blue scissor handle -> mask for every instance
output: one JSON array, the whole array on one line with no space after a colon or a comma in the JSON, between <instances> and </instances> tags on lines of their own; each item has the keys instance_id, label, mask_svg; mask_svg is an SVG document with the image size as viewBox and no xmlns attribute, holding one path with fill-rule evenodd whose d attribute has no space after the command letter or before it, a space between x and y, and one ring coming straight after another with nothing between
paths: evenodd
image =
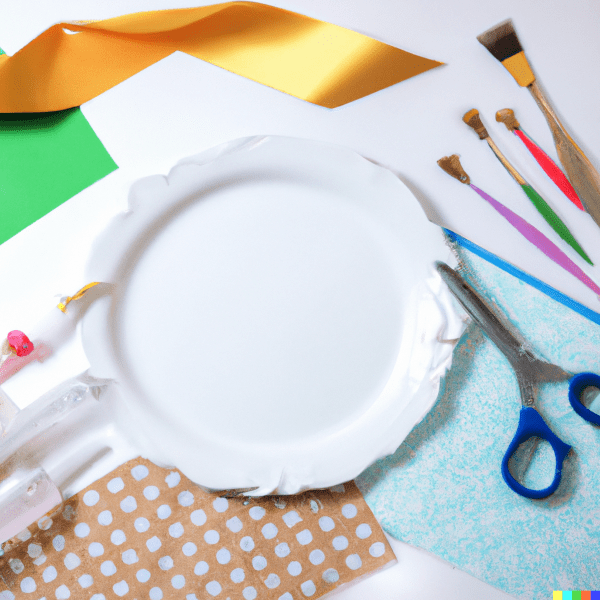
<instances>
[{"instance_id":1,"label":"blue scissor handle","mask_svg":"<svg viewBox=\"0 0 600 600\"><path fill-rule=\"evenodd\" d=\"M600 426L600 415L599 415L585 407L581 401L582 392L585 388L590 386L600 388L600 376L593 373L585 372L576 375L570 380L569 391L569 402L577 414L587 421Z\"/></svg>"},{"instance_id":2,"label":"blue scissor handle","mask_svg":"<svg viewBox=\"0 0 600 600\"><path fill-rule=\"evenodd\" d=\"M520 413L518 427L516 433L507 450L502 461L502 475L507 485L518 494L526 498L539 499L545 498L555 492L560 483L563 462L572 447L559 439L550 429L536 409L531 407L522 407ZM554 479L549 487L539 490L529 489L520 484L511 474L508 466L510 458L520 444L532 437L538 437L549 442L554 452L556 460L555 474Z\"/></svg>"}]
</instances>

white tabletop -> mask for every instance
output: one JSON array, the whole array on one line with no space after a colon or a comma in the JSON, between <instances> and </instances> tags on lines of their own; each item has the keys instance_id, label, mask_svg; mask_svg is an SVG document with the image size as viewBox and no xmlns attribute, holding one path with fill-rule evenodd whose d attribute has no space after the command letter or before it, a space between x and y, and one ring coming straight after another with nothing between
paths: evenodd
<instances>
[{"instance_id":1,"label":"white tabletop","mask_svg":"<svg viewBox=\"0 0 600 600\"><path fill-rule=\"evenodd\" d=\"M488 150L460 118L469 108L477 107L492 136L578 236L593 260L600 263L600 229L561 195L512 136L493 117L498 108L512 107L528 133L550 154L555 157L551 134L532 98L475 39L478 34L511 16L532 65L565 123L596 166L600 161L600 121L595 110L600 91L598 73L600 4L584 0L547 0L542 4L530 0L430 2L403 0L348 0L342 3L313 0L276 0L275 5L343 26L420 55L448 64L335 110L315 106L180 53L174 54L84 105L82 111L120 168L0 247L0 281L11 284L0 293L0 314L9 315L26 332L56 301L50 296L71 293L86 283L83 272L89 244L115 213L125 209L129 186L141 176L167 172L179 159L231 139L258 134L275 134L318 139L345 145L398 174L426 208L431 219L444 224L529 271L598 311L600 305L589 291L522 240L472 192L443 173L436 165L437 158L458 152L475 183L512 208L550 237L552 233ZM400 563L335 595L341 599L376 597L383 599L484 598L499 600L508 596L476 580L435 557L398 541L392 541ZM199 0L122 0L119 4L94 1L56 0L50 4L24 0L4 11L0 32L0 45L10 56L53 23L65 20L99 19L136 11L210 4ZM87 368L87 362L76 339L43 365L34 364L3 387L23 407L48 388Z\"/></svg>"}]
</instances>

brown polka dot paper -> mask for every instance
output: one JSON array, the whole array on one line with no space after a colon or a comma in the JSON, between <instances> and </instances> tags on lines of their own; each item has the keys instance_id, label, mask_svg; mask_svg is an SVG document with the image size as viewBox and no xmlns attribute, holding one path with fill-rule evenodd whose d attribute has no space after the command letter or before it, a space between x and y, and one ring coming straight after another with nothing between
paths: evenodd
<instances>
[{"instance_id":1,"label":"brown polka dot paper","mask_svg":"<svg viewBox=\"0 0 600 600\"><path fill-rule=\"evenodd\" d=\"M228 499L204 492L176 470L163 469L144 459L137 459L127 463L68 500L58 509L5 544L0 564L0 600L61 600L65 599L108 600L122 598L133 600L256 600L298 600L319 598L335 588L380 569L396 559L380 527L354 483L292 496Z\"/></svg>"}]
</instances>

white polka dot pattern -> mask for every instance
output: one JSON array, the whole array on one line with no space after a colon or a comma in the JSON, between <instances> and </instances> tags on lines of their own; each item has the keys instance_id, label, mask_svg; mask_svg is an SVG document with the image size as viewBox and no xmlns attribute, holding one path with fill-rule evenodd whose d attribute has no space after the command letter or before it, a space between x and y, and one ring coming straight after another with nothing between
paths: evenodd
<instances>
[{"instance_id":1,"label":"white polka dot pattern","mask_svg":"<svg viewBox=\"0 0 600 600\"><path fill-rule=\"evenodd\" d=\"M68 553L65 558L64 560L64 564L67 569L72 570L78 567L81 563L81 561L77 555L73 553Z\"/></svg>"},{"instance_id":2,"label":"white polka dot pattern","mask_svg":"<svg viewBox=\"0 0 600 600\"><path fill-rule=\"evenodd\" d=\"M277 536L278 531L277 527L272 523L266 523L268 524L264 525L261 531L265 539L272 539Z\"/></svg>"},{"instance_id":3,"label":"white polka dot pattern","mask_svg":"<svg viewBox=\"0 0 600 600\"><path fill-rule=\"evenodd\" d=\"M126 541L126 537L123 531L118 529L111 533L111 542L116 545L120 545L122 544Z\"/></svg>"},{"instance_id":4,"label":"white polka dot pattern","mask_svg":"<svg viewBox=\"0 0 600 600\"><path fill-rule=\"evenodd\" d=\"M291 511L287 513L285 513L282 517L287 526L291 528L298 523L302 521L302 519L298 514L296 511Z\"/></svg>"},{"instance_id":5,"label":"white polka dot pattern","mask_svg":"<svg viewBox=\"0 0 600 600\"><path fill-rule=\"evenodd\" d=\"M278 557L283 558L289 555L291 551L289 546L286 542L278 544L275 548L275 553Z\"/></svg>"},{"instance_id":6,"label":"white polka dot pattern","mask_svg":"<svg viewBox=\"0 0 600 600\"><path fill-rule=\"evenodd\" d=\"M193 494L189 491L183 491L185 492L181 492L178 496L178 501L180 505L186 507L191 506L194 502L194 498Z\"/></svg>"},{"instance_id":7,"label":"white polka dot pattern","mask_svg":"<svg viewBox=\"0 0 600 600\"><path fill-rule=\"evenodd\" d=\"M124 551L121 556L123 563L130 565L137 563L139 559L135 550L134 549L130 549L125 551Z\"/></svg>"},{"instance_id":8,"label":"white polka dot pattern","mask_svg":"<svg viewBox=\"0 0 600 600\"><path fill-rule=\"evenodd\" d=\"M31 543L28 547L28 555L32 558L38 558L42 553L42 548L41 546L37 544Z\"/></svg>"},{"instance_id":9,"label":"white polka dot pattern","mask_svg":"<svg viewBox=\"0 0 600 600\"><path fill-rule=\"evenodd\" d=\"M30 539L32 535L28 528L22 531L23 532L18 533L16 537L21 541L26 541Z\"/></svg>"},{"instance_id":10,"label":"white polka dot pattern","mask_svg":"<svg viewBox=\"0 0 600 600\"><path fill-rule=\"evenodd\" d=\"M94 542L89 545L88 551L91 557L96 557L100 556L104 553L104 549L103 545L97 542Z\"/></svg>"},{"instance_id":11,"label":"white polka dot pattern","mask_svg":"<svg viewBox=\"0 0 600 600\"><path fill-rule=\"evenodd\" d=\"M229 505L228 499L224 498L218 498L213 501L213 506L214 510L220 513L224 513L227 509Z\"/></svg>"},{"instance_id":12,"label":"white polka dot pattern","mask_svg":"<svg viewBox=\"0 0 600 600\"><path fill-rule=\"evenodd\" d=\"M242 529L243 525L241 521L238 517L233 517L226 522L226 525L232 532L237 533Z\"/></svg>"},{"instance_id":13,"label":"white polka dot pattern","mask_svg":"<svg viewBox=\"0 0 600 600\"><path fill-rule=\"evenodd\" d=\"M145 460L137 459L124 465L66 502L60 509L45 517L5 545L5 555L0 558L0 600L64 600L68 599L107 600L118 598L197 600L203 598L257 600L289 600L316 599L339 586L395 560L384 535L355 485L349 482L334 492L328 490L314 491L292 497L268 498L220 498L204 492L176 471L162 469ZM9 589L2 589L2 582L7 582Z\"/></svg>"},{"instance_id":14,"label":"white polka dot pattern","mask_svg":"<svg viewBox=\"0 0 600 600\"><path fill-rule=\"evenodd\" d=\"M140 481L148 476L149 472L148 468L144 465L137 465L131 469L131 474L136 481Z\"/></svg>"},{"instance_id":15,"label":"white polka dot pattern","mask_svg":"<svg viewBox=\"0 0 600 600\"><path fill-rule=\"evenodd\" d=\"M126 581L122 580L114 585L113 588L114 593L118 596L121 597L125 596L129 591L129 587Z\"/></svg>"},{"instance_id":16,"label":"white polka dot pattern","mask_svg":"<svg viewBox=\"0 0 600 600\"><path fill-rule=\"evenodd\" d=\"M94 490L90 490L84 494L83 499L84 503L88 506L92 506L96 505L99 500L99 496L98 492Z\"/></svg>"},{"instance_id":17,"label":"white polka dot pattern","mask_svg":"<svg viewBox=\"0 0 600 600\"><path fill-rule=\"evenodd\" d=\"M146 499L151 501L157 499L160 493L158 488L155 486L147 486L144 490L143 494Z\"/></svg>"},{"instance_id":18,"label":"white polka dot pattern","mask_svg":"<svg viewBox=\"0 0 600 600\"><path fill-rule=\"evenodd\" d=\"M122 490L123 490L125 486L123 481L122 478L118 477L109 481L107 485L107 489L112 493L117 493Z\"/></svg>"},{"instance_id":19,"label":"white polka dot pattern","mask_svg":"<svg viewBox=\"0 0 600 600\"><path fill-rule=\"evenodd\" d=\"M185 556L193 556L197 551L197 546L192 542L187 542L182 548L182 552L183 552Z\"/></svg>"},{"instance_id":20,"label":"white polka dot pattern","mask_svg":"<svg viewBox=\"0 0 600 600\"><path fill-rule=\"evenodd\" d=\"M265 509L263 507L259 506L253 506L248 512L249 516L253 519L255 520L259 520L263 518L266 513Z\"/></svg>"},{"instance_id":21,"label":"white polka dot pattern","mask_svg":"<svg viewBox=\"0 0 600 600\"><path fill-rule=\"evenodd\" d=\"M149 539L146 541L146 545L149 551L151 552L155 552L161 548L162 544L160 540L157 536L153 536L153 537Z\"/></svg>"},{"instance_id":22,"label":"white polka dot pattern","mask_svg":"<svg viewBox=\"0 0 600 600\"><path fill-rule=\"evenodd\" d=\"M74 531L75 531L75 535L82 538L88 536L90 532L90 527L85 523L81 523L77 524Z\"/></svg>"}]
</instances>

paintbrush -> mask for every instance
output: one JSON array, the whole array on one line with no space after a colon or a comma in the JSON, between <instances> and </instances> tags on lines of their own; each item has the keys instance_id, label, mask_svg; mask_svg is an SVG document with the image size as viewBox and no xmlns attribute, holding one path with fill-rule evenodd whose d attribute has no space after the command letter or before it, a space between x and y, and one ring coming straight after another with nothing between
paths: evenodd
<instances>
[{"instance_id":1,"label":"paintbrush","mask_svg":"<svg viewBox=\"0 0 600 600\"><path fill-rule=\"evenodd\" d=\"M566 242L587 262L591 265L594 265L588 256L563 222L548 204L541 196L522 176L506 158L501 152L490 136L482 122L477 109L472 109L463 115L463 121L477 132L480 138L485 139L492 150L501 163L521 187L541 215L561 238Z\"/></svg>"},{"instance_id":2,"label":"paintbrush","mask_svg":"<svg viewBox=\"0 0 600 600\"><path fill-rule=\"evenodd\" d=\"M587 211L600 227L600 175L563 126L538 85L536 78L526 58L510 19L477 36L478 41L487 48L494 57L500 61L511 74L520 86L528 88L544 115L550 127L560 161L564 167L567 175Z\"/></svg>"},{"instance_id":3,"label":"paintbrush","mask_svg":"<svg viewBox=\"0 0 600 600\"><path fill-rule=\"evenodd\" d=\"M539 230L501 203L493 198L473 184L461 164L457 154L437 160L438 164L443 170L462 183L468 185L482 197L530 242L534 245L553 261L573 275L598 295L600 294L600 287L594 282L559 248Z\"/></svg>"},{"instance_id":4,"label":"paintbrush","mask_svg":"<svg viewBox=\"0 0 600 600\"><path fill-rule=\"evenodd\" d=\"M513 110L508 108L496 111L496 121L504 123L508 130L513 132L525 145L535 159L545 172L566 196L581 210L585 210L576 192L561 169L556 164L532 139L522 128L515 115Z\"/></svg>"}]
</instances>

